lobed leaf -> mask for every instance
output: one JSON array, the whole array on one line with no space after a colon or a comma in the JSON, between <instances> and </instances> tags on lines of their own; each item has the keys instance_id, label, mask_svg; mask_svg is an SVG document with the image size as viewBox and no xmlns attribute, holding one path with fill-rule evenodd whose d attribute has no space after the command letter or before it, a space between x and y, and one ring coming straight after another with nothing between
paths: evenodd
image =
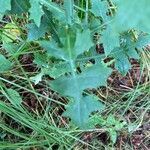
<instances>
[{"instance_id":1,"label":"lobed leaf","mask_svg":"<svg viewBox=\"0 0 150 150\"><path fill-rule=\"evenodd\" d=\"M112 52L111 56L114 58L115 58L115 67L122 75L126 75L129 70L130 68L131 70L131 65L129 61L128 57L124 51L121 47L116 47L118 48L115 48Z\"/></svg>"},{"instance_id":2,"label":"lobed leaf","mask_svg":"<svg viewBox=\"0 0 150 150\"><path fill-rule=\"evenodd\" d=\"M80 99L76 100L73 103L72 101L70 102L69 103L66 107L67 110L66 111L64 114L66 116L71 118L73 123L78 125L81 128L87 128L90 126L86 123L88 123L89 116L90 116L92 112L97 111L101 111L105 109L104 104L103 104L99 101L93 97L91 96L87 96L83 97L83 95Z\"/></svg>"},{"instance_id":3,"label":"lobed leaf","mask_svg":"<svg viewBox=\"0 0 150 150\"><path fill-rule=\"evenodd\" d=\"M102 17L103 20L107 20L107 15L106 14L108 10L107 6L107 2L105 1L97 0L93 0L91 1L92 7L90 10L96 17Z\"/></svg>"},{"instance_id":4,"label":"lobed leaf","mask_svg":"<svg viewBox=\"0 0 150 150\"><path fill-rule=\"evenodd\" d=\"M78 95L82 95L83 91L84 90L88 88L96 88L100 86L106 86L106 81L108 77L111 73L111 69L106 67L101 64L96 64L98 65L94 65L88 68L81 73L74 76L69 76L65 77L63 76L57 79L56 79L50 83L51 88L59 93L64 96L67 96L72 97L76 99L81 96Z\"/></svg>"},{"instance_id":5,"label":"lobed leaf","mask_svg":"<svg viewBox=\"0 0 150 150\"><path fill-rule=\"evenodd\" d=\"M50 86L51 88L61 94L61 95L73 98L74 102L70 102L66 108L66 112L65 115L71 118L72 122L79 126L83 128L88 123L89 115L94 111L101 110L103 109L103 105L98 101L93 100L92 97L83 97L82 95L84 90L90 88L96 88L99 86L104 86L106 85L106 81L111 72L111 69L105 67L101 64L99 64L88 68L83 72L82 73L71 76L67 76L65 77L63 76L58 78L53 81L51 81Z\"/></svg>"}]
</instances>

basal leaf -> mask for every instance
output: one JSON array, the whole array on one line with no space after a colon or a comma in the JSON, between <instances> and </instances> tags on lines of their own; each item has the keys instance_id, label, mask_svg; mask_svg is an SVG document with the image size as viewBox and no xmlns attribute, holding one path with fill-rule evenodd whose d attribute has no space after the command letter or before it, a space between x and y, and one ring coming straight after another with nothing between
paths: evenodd
<instances>
[{"instance_id":1,"label":"basal leaf","mask_svg":"<svg viewBox=\"0 0 150 150\"><path fill-rule=\"evenodd\" d=\"M10 61L5 58L1 53L0 55L0 73L4 73L4 72L9 70L10 69L12 65Z\"/></svg>"},{"instance_id":2,"label":"basal leaf","mask_svg":"<svg viewBox=\"0 0 150 150\"><path fill-rule=\"evenodd\" d=\"M55 86L55 89L56 91L65 96L73 97L74 98L74 102L70 102L66 108L66 112L65 115L71 118L73 123L74 123L80 127L82 128L86 127L87 121L88 123L89 116L93 111L102 110L104 107L100 102L96 101L91 97L83 97L82 94L83 90L87 88L94 88L100 85L101 86L106 84L106 79L108 76L106 75L110 74L111 70L112 69L105 68L98 66L94 66L88 69L84 72L78 75L71 77L65 78L65 80L63 80L64 78L62 77L53 81L51 85L53 90ZM100 76L104 73L105 71L105 76Z\"/></svg>"},{"instance_id":3,"label":"basal leaf","mask_svg":"<svg viewBox=\"0 0 150 150\"><path fill-rule=\"evenodd\" d=\"M30 0L31 8L29 9L30 15L30 19L33 19L35 23L37 26L38 27L40 27L41 19L41 18L44 13L42 9L42 7L40 3L40 0Z\"/></svg>"}]
</instances>

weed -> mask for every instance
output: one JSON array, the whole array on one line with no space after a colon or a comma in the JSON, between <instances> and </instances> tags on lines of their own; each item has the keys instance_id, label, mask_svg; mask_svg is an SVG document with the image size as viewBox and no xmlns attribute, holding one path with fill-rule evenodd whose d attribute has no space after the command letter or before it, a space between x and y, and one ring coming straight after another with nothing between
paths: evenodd
<instances>
[{"instance_id":1,"label":"weed","mask_svg":"<svg viewBox=\"0 0 150 150\"><path fill-rule=\"evenodd\" d=\"M120 0L83 0L79 1L69 0L58 1L44 0L0 0L0 42L1 40L0 58L0 149L28 149L32 147L40 149L107 149L116 148L125 149L129 147L137 148L137 146L148 147L148 142L143 138L148 136L145 127L145 122L149 122L148 118L149 114L149 93L150 63L149 46L150 38L149 34L150 30L148 21L150 13L148 0L144 0L140 2L127 0L125 2ZM137 137L137 130L142 130L140 138L140 141ZM131 137L131 142L128 141ZM101 142L98 142L99 138Z\"/></svg>"}]
</instances>

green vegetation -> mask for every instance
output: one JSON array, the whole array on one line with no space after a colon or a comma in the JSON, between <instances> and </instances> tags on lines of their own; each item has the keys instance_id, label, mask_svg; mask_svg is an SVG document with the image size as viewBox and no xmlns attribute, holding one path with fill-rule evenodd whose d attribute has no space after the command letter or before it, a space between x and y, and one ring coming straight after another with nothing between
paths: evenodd
<instances>
[{"instance_id":1,"label":"green vegetation","mask_svg":"<svg viewBox=\"0 0 150 150\"><path fill-rule=\"evenodd\" d=\"M150 125L150 82L150 36L149 15L150 17L149 0L140 1L134 0L66 0L0 0L0 149L5 150L56 150L54 149L63 150L107 150L117 149L122 150L131 149L149 149Z\"/></svg>"}]
</instances>

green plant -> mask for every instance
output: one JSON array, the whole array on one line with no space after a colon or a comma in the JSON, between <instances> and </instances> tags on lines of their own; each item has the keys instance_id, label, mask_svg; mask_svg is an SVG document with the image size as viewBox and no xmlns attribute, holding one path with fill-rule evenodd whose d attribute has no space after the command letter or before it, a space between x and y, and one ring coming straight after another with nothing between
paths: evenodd
<instances>
[{"instance_id":1,"label":"green plant","mask_svg":"<svg viewBox=\"0 0 150 150\"><path fill-rule=\"evenodd\" d=\"M89 124L91 127L94 126L98 125L105 129L108 133L109 133L110 137L112 143L115 144L118 136L117 133L118 135L117 131L118 132L123 129L123 128L126 124L126 122L122 120L117 120L113 115L109 115L106 119L104 117L97 115L95 115L91 117L89 123Z\"/></svg>"},{"instance_id":2,"label":"green plant","mask_svg":"<svg viewBox=\"0 0 150 150\"><path fill-rule=\"evenodd\" d=\"M99 98L89 93L88 89L98 88L107 85L106 82L112 71L111 67L107 67L115 61L115 68L125 76L131 67L129 59L131 58L140 59L140 53L145 46L150 42L148 19L150 13L148 6L150 1L146 0L138 2L135 0L126 0L126 2L117 0L112 1L108 0L85 0L82 9L72 0L64 0L63 4L59 5L49 0L0 0L0 13L3 15L9 15L13 18L16 15L21 18L22 13L29 15L29 24L24 23L24 28L20 28L18 23L10 27L13 28L18 32L17 37L9 36L10 33L5 34L8 30L6 25L2 30L1 35L3 46L10 55L9 60L5 58L1 53L0 58L0 73L4 74L12 68L13 68L13 63L11 61L18 58L20 54L15 51L18 47L23 47L25 44L30 43L38 44L43 50L34 54L34 62L40 70L41 72L29 79L37 84L41 81L43 76L48 75L54 79L48 83L51 89L57 92L62 96L66 97L69 101L66 107L66 111L64 115L70 118L73 123L82 128L89 128L88 121L92 112L104 110L104 105ZM102 44L104 48L104 54L98 54L95 49L96 45L99 45ZM20 35L27 27L27 36ZM106 58L112 58L113 61L105 63ZM12 40L4 39L4 35ZM139 11L138 16L135 12L135 9ZM14 95L19 95L14 91L13 91ZM9 94L10 89L7 91L10 96L13 96Z\"/></svg>"}]
</instances>

